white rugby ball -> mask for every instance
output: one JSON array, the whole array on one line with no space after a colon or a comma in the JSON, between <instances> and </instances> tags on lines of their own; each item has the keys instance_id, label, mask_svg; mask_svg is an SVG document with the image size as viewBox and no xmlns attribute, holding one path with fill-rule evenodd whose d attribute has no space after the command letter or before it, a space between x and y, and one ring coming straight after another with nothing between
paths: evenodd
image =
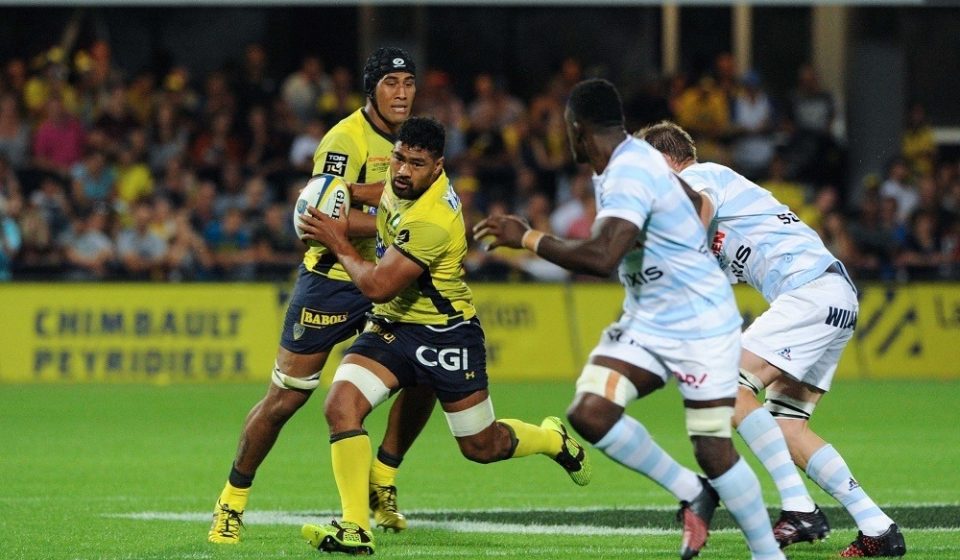
<instances>
[{"instance_id":1,"label":"white rugby ball","mask_svg":"<svg viewBox=\"0 0 960 560\"><path fill-rule=\"evenodd\" d=\"M331 175L320 175L309 180L301 191L295 206L293 217L293 222L297 234L302 240L304 232L300 228L299 216L307 212L307 206L313 206L326 215L336 218L348 215L350 206L350 194L346 183L342 178ZM320 246L316 241L307 240L309 246Z\"/></svg>"}]
</instances>

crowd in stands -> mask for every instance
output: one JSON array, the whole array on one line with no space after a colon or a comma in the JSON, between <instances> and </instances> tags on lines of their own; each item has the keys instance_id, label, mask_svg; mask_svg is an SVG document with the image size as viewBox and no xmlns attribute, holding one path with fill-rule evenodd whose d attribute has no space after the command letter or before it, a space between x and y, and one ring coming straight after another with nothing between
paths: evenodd
<instances>
[{"instance_id":1,"label":"crowd in stands","mask_svg":"<svg viewBox=\"0 0 960 560\"><path fill-rule=\"evenodd\" d=\"M197 77L187 67L174 67L164 74L128 73L114 65L108 44L99 41L70 53L55 47L34 58L0 60L0 280L21 279L200 281L287 280L305 249L293 232L290 212L300 187L311 174L313 151L329 127L365 103L354 71L309 54L291 75L276 76L262 45L248 45L235 72L220 71ZM809 64L798 69L796 86L788 96L772 96L757 73L736 74L732 56L721 52L711 73L695 79L682 75L622 87L630 129L668 118L689 130L697 141L701 160L726 163L768 189L819 232L830 249L861 279L936 279L960 277L960 164L941 159L922 106L912 107L904 120L901 155L889 163L884 177L870 177L858 202L851 200L845 181L843 145L835 136L837 107ZM468 227L487 213L510 212L523 214L536 228L566 237L588 237L595 206L589 170L574 163L566 143L563 110L568 91L585 75L578 60L567 59L538 95L519 100L499 76L479 73L470 84L458 84L442 69L426 69L419 75L415 113L436 117L447 127L447 169L462 199ZM471 278L494 280L565 280L568 273L523 251L487 252L475 245L466 264Z\"/></svg>"}]
</instances>

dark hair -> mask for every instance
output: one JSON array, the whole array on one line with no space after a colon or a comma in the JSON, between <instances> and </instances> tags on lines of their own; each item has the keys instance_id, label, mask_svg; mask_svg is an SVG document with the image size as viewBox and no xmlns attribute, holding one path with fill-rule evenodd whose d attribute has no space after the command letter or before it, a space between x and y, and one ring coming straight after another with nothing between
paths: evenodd
<instances>
[{"instance_id":1,"label":"dark hair","mask_svg":"<svg viewBox=\"0 0 960 560\"><path fill-rule=\"evenodd\" d=\"M670 121L665 120L646 127L634 133L635 137L645 140L660 152L668 156L676 162L680 163L690 160L696 160L697 154L695 144L691 136L677 124Z\"/></svg>"},{"instance_id":2,"label":"dark hair","mask_svg":"<svg viewBox=\"0 0 960 560\"><path fill-rule=\"evenodd\" d=\"M402 124L397 134L397 140L408 147L426 150L436 159L442 157L445 147L445 128L437 121L428 117L411 117Z\"/></svg>"},{"instance_id":3,"label":"dark hair","mask_svg":"<svg viewBox=\"0 0 960 560\"><path fill-rule=\"evenodd\" d=\"M590 123L597 126L604 127L624 126L624 118L621 98L613 83L603 79L590 79L578 83L571 92L568 102L568 106L577 120Z\"/></svg>"},{"instance_id":4,"label":"dark hair","mask_svg":"<svg viewBox=\"0 0 960 560\"><path fill-rule=\"evenodd\" d=\"M401 48L393 47L381 47L369 56L363 68L363 88L367 97L373 97L377 85L382 78L389 73L401 71L416 75L416 66L409 54Z\"/></svg>"}]
</instances>

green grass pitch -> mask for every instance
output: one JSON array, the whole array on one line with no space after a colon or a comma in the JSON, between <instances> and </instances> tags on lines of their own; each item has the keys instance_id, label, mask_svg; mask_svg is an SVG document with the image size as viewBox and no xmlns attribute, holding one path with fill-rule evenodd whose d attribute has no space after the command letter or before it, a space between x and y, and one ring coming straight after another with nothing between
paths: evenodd
<instances>
[{"instance_id":1,"label":"green grass pitch","mask_svg":"<svg viewBox=\"0 0 960 560\"><path fill-rule=\"evenodd\" d=\"M340 506L331 472L321 392L289 423L258 475L247 510L244 540L239 546L216 546L205 542L212 507L228 473L243 417L265 389L265 385L176 385L167 387L110 385L34 386L0 385L0 558L6 560L181 559L308 559L326 555L310 549L299 537L299 524L328 520ZM482 466L462 459L441 415L438 411L407 457L399 476L400 505L412 521L410 530L398 535L377 533L378 558L501 558L508 559L677 558L680 536L673 499L656 485L594 452L595 481L585 489L575 486L556 464L540 456ZM812 425L844 455L862 486L904 527L910 559L960 559L960 437L957 410L960 382L846 382L838 383L819 408ZM539 422L544 415L563 415L573 390L573 382L492 385L497 415ZM646 424L659 443L685 464L694 466L676 388L670 386L628 410ZM793 545L786 551L793 560L832 558L856 536L852 522L831 498L809 483L816 501L827 509L835 531L825 543ZM708 560L747 559L745 543L721 509L709 545L699 557ZM778 506L774 485L737 439L761 479L769 507ZM383 428L386 405L372 415L367 425L376 446Z\"/></svg>"}]
</instances>

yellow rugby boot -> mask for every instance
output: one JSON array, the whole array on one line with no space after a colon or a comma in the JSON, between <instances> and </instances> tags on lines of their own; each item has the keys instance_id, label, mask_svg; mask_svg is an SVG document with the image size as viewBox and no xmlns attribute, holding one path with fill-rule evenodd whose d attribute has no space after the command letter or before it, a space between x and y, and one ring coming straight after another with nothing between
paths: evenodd
<instances>
[{"instance_id":1,"label":"yellow rugby boot","mask_svg":"<svg viewBox=\"0 0 960 560\"><path fill-rule=\"evenodd\" d=\"M369 487L370 492L369 497L370 509L373 513L375 525L382 528L387 531L399 532L407 529L407 521L404 515L398 511L397 504L397 490L396 486L390 485L379 485L371 483Z\"/></svg>"}]
</instances>

